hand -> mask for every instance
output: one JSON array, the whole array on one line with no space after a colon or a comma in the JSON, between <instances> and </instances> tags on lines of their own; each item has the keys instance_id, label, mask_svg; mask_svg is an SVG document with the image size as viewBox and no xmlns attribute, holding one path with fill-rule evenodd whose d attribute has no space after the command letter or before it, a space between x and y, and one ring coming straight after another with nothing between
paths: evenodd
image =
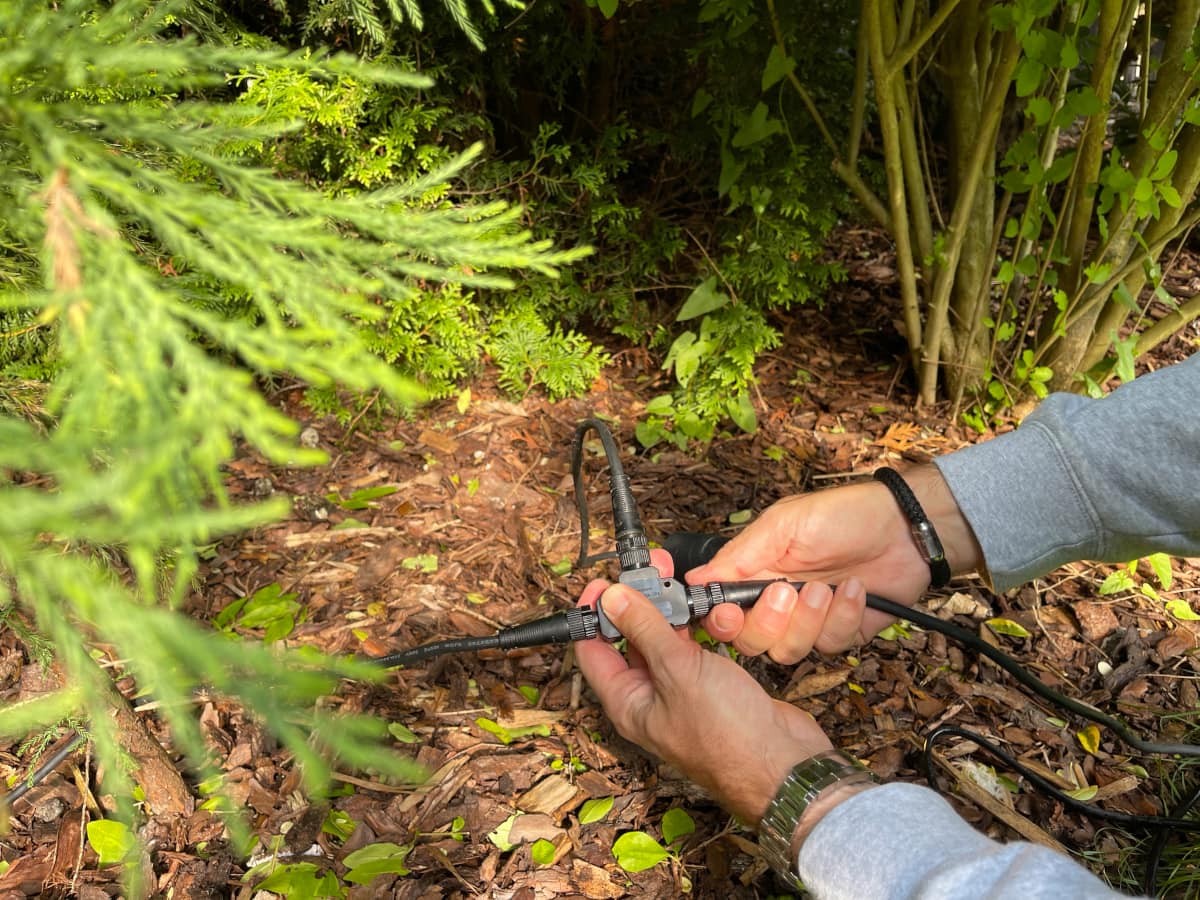
<instances>
[{"instance_id":1,"label":"hand","mask_svg":"<svg viewBox=\"0 0 1200 900\"><path fill-rule=\"evenodd\" d=\"M788 772L797 763L832 746L810 714L770 696L736 662L701 648L684 629L677 632L644 596L623 585L594 581L584 590L580 603L589 605L602 595L604 611L628 641L628 657L623 657L614 646L599 638L575 644L580 668L620 734L675 766L746 824L756 825ZM655 549L651 556L665 578L672 574L669 555Z\"/></svg>"},{"instance_id":2,"label":"hand","mask_svg":"<svg viewBox=\"0 0 1200 900\"><path fill-rule=\"evenodd\" d=\"M739 651L752 656L765 652L785 665L799 661L813 649L832 654L869 639L893 621L890 616L864 607L868 591L902 604L912 605L929 585L930 572L911 535L910 526L889 490L875 481L786 498L773 505L729 543L709 563L685 574L689 583L784 578L809 582L799 595L786 584L772 585L747 613L730 603L716 607L707 618L704 626L715 639L732 642ZM977 542L935 466L927 466L905 472L906 480L938 531L953 572L978 568L982 559ZM828 582L839 584L834 592Z\"/></svg>"}]
</instances>

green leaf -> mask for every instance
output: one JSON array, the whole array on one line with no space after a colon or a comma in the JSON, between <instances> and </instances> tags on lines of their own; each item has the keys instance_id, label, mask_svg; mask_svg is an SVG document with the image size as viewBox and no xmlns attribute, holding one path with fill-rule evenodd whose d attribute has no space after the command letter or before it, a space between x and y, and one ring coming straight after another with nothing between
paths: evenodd
<instances>
[{"instance_id":1,"label":"green leaf","mask_svg":"<svg viewBox=\"0 0 1200 900\"><path fill-rule=\"evenodd\" d=\"M1063 792L1072 798L1081 802L1087 802L1094 798L1098 792L1098 787L1094 785L1088 785L1080 788Z\"/></svg>"},{"instance_id":2,"label":"green leaf","mask_svg":"<svg viewBox=\"0 0 1200 900\"><path fill-rule=\"evenodd\" d=\"M405 569L418 571L424 574L432 573L437 571L439 566L437 554L418 554L420 555L406 558L401 561L401 567Z\"/></svg>"},{"instance_id":3,"label":"green leaf","mask_svg":"<svg viewBox=\"0 0 1200 900\"><path fill-rule=\"evenodd\" d=\"M549 865L553 863L556 851L555 844L547 839L542 838L535 841L531 846L530 851L532 860L539 865Z\"/></svg>"},{"instance_id":4,"label":"green leaf","mask_svg":"<svg viewBox=\"0 0 1200 900\"><path fill-rule=\"evenodd\" d=\"M536 705L540 697L540 693L538 689L531 685L524 684L518 686L518 690L530 705Z\"/></svg>"},{"instance_id":5,"label":"green leaf","mask_svg":"<svg viewBox=\"0 0 1200 900\"><path fill-rule=\"evenodd\" d=\"M614 796L587 800L582 806L578 816L580 824L587 824L602 820L611 809L614 803Z\"/></svg>"},{"instance_id":6,"label":"green leaf","mask_svg":"<svg viewBox=\"0 0 1200 900\"><path fill-rule=\"evenodd\" d=\"M1173 569L1171 557L1164 553L1154 553L1145 558L1155 575L1160 587L1164 590L1170 590L1173 582Z\"/></svg>"},{"instance_id":7,"label":"green leaf","mask_svg":"<svg viewBox=\"0 0 1200 900\"><path fill-rule=\"evenodd\" d=\"M748 434L754 433L757 428L757 416L747 391L742 391L738 396L727 401L725 405L726 409L734 423L744 432Z\"/></svg>"},{"instance_id":8,"label":"green leaf","mask_svg":"<svg viewBox=\"0 0 1200 900\"><path fill-rule=\"evenodd\" d=\"M619 0L597 0L597 6L603 16L607 19L611 19L616 12L618 7Z\"/></svg>"},{"instance_id":9,"label":"green leaf","mask_svg":"<svg viewBox=\"0 0 1200 900\"><path fill-rule=\"evenodd\" d=\"M772 46L762 77L761 89L765 91L793 71L796 64L795 60L789 56L777 44Z\"/></svg>"},{"instance_id":10,"label":"green leaf","mask_svg":"<svg viewBox=\"0 0 1200 900\"><path fill-rule=\"evenodd\" d=\"M727 305L730 301L730 297L724 293L716 289L717 280L716 276L710 276L693 290L677 316L675 321L686 321L706 314Z\"/></svg>"},{"instance_id":11,"label":"green leaf","mask_svg":"<svg viewBox=\"0 0 1200 900\"><path fill-rule=\"evenodd\" d=\"M622 835L613 843L612 852L621 868L628 872L633 873L649 869L668 858L668 851L652 837L642 831L632 831Z\"/></svg>"},{"instance_id":12,"label":"green leaf","mask_svg":"<svg viewBox=\"0 0 1200 900\"><path fill-rule=\"evenodd\" d=\"M1176 619L1182 621L1200 621L1200 615L1191 607L1187 601L1181 598L1176 598L1166 602L1165 607L1168 613Z\"/></svg>"},{"instance_id":13,"label":"green leaf","mask_svg":"<svg viewBox=\"0 0 1200 900\"><path fill-rule=\"evenodd\" d=\"M413 848L413 844L398 845L389 841L368 845L347 855L342 861L348 870L344 877L345 881L355 884L368 884L377 877L384 874L408 875L410 871L405 864L407 857Z\"/></svg>"},{"instance_id":14,"label":"green leaf","mask_svg":"<svg viewBox=\"0 0 1200 900\"><path fill-rule=\"evenodd\" d=\"M419 743L422 739L416 734L404 725L398 722L390 722L387 727L388 733L396 740L403 743Z\"/></svg>"},{"instance_id":15,"label":"green leaf","mask_svg":"<svg viewBox=\"0 0 1200 900\"><path fill-rule=\"evenodd\" d=\"M502 743L506 745L523 738L533 736L548 736L552 733L549 724L543 723L523 727L505 728L494 721L481 717L475 720L476 725L497 737Z\"/></svg>"},{"instance_id":16,"label":"green leaf","mask_svg":"<svg viewBox=\"0 0 1200 900\"><path fill-rule=\"evenodd\" d=\"M513 823L522 813L514 813L494 830L487 835L490 842L503 852L506 852L514 848L516 844L510 842L509 837Z\"/></svg>"},{"instance_id":17,"label":"green leaf","mask_svg":"<svg viewBox=\"0 0 1200 900\"><path fill-rule=\"evenodd\" d=\"M1026 107L1026 114L1033 118L1034 123L1037 127L1041 127L1048 123L1053 113L1053 107L1049 99L1043 96L1031 97Z\"/></svg>"},{"instance_id":18,"label":"green leaf","mask_svg":"<svg viewBox=\"0 0 1200 900\"><path fill-rule=\"evenodd\" d=\"M749 146L765 139L781 131L782 127L781 123L777 120L770 118L767 106L760 102L755 107L740 128L731 141L732 146L739 148Z\"/></svg>"},{"instance_id":19,"label":"green leaf","mask_svg":"<svg viewBox=\"0 0 1200 900\"><path fill-rule=\"evenodd\" d=\"M744 524L750 521L753 515L750 509L736 511L730 514L728 518L729 523L733 525L739 525Z\"/></svg>"},{"instance_id":20,"label":"green leaf","mask_svg":"<svg viewBox=\"0 0 1200 900\"><path fill-rule=\"evenodd\" d=\"M1040 85L1044 68L1042 64L1032 58L1026 57L1021 60L1015 77L1017 97L1027 97L1034 93Z\"/></svg>"},{"instance_id":21,"label":"green leaf","mask_svg":"<svg viewBox=\"0 0 1200 900\"><path fill-rule=\"evenodd\" d=\"M1115 369L1118 376L1124 382L1133 381L1136 375L1135 366L1134 349L1136 345L1137 334L1130 334L1126 339L1120 339L1115 330L1109 333L1117 359Z\"/></svg>"},{"instance_id":22,"label":"green leaf","mask_svg":"<svg viewBox=\"0 0 1200 900\"><path fill-rule=\"evenodd\" d=\"M567 575L572 569L572 561L568 558L564 558L558 562L545 564L552 575L561 576Z\"/></svg>"},{"instance_id":23,"label":"green leaf","mask_svg":"<svg viewBox=\"0 0 1200 900\"><path fill-rule=\"evenodd\" d=\"M1155 186L1159 195L1166 204L1172 208L1177 209L1181 207L1182 203L1182 199L1175 187L1168 183L1162 183Z\"/></svg>"},{"instance_id":24,"label":"green leaf","mask_svg":"<svg viewBox=\"0 0 1200 900\"><path fill-rule=\"evenodd\" d=\"M670 846L683 837L695 832L695 822L687 812L681 808L676 807L667 811L663 816L661 823L664 844Z\"/></svg>"},{"instance_id":25,"label":"green leaf","mask_svg":"<svg viewBox=\"0 0 1200 900\"><path fill-rule=\"evenodd\" d=\"M1027 638L1031 636L1029 631L1015 621L1005 618L990 618L984 623L996 633L1021 638Z\"/></svg>"},{"instance_id":26,"label":"green leaf","mask_svg":"<svg viewBox=\"0 0 1200 900\"><path fill-rule=\"evenodd\" d=\"M1160 156L1154 167L1150 177L1155 181L1162 181L1169 177L1175 166L1178 158L1178 151L1173 149L1167 151Z\"/></svg>"},{"instance_id":27,"label":"green leaf","mask_svg":"<svg viewBox=\"0 0 1200 900\"><path fill-rule=\"evenodd\" d=\"M714 98L712 94L700 87L696 92L693 98L691 110L691 115L693 118L699 115L713 102Z\"/></svg>"},{"instance_id":28,"label":"green leaf","mask_svg":"<svg viewBox=\"0 0 1200 900\"><path fill-rule=\"evenodd\" d=\"M1105 596L1123 592L1134 588L1134 582L1130 574L1124 569L1120 569L1108 575L1101 584L1098 590L1099 595Z\"/></svg>"},{"instance_id":29,"label":"green leaf","mask_svg":"<svg viewBox=\"0 0 1200 900\"><path fill-rule=\"evenodd\" d=\"M86 828L88 840L98 857L99 864L103 866L122 862L136 846L136 839L126 824L115 820L99 819L88 823Z\"/></svg>"}]
</instances>

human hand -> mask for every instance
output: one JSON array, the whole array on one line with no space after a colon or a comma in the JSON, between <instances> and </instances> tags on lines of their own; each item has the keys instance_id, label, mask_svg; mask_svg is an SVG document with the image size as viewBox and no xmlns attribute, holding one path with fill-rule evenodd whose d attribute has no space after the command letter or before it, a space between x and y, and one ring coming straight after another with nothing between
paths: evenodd
<instances>
[{"instance_id":1,"label":"human hand","mask_svg":"<svg viewBox=\"0 0 1200 900\"><path fill-rule=\"evenodd\" d=\"M875 635L892 621L891 617L864 606L867 591L905 605L912 605L929 585L930 570L913 539L909 524L887 487L874 481L785 498L776 503L720 550L710 562L685 574L689 583L783 578L809 582L799 594L786 584L770 585L753 608L745 612L731 603L716 606L703 625L715 639L731 642L740 652L751 655L767 652L774 660L787 664L798 662L814 648L825 653L840 652ZM938 531L953 572L967 571L981 565L981 554L973 535L936 468L927 466L907 471L904 477ZM828 583L838 583L836 592Z\"/></svg>"},{"instance_id":2,"label":"human hand","mask_svg":"<svg viewBox=\"0 0 1200 900\"><path fill-rule=\"evenodd\" d=\"M605 612L629 642L627 657L600 638L575 644L578 664L620 734L670 763L748 825L756 825L788 772L799 762L831 747L830 741L809 714L789 704L772 699L754 679L732 660L702 649L683 628L677 632L645 597L625 586L594 580L585 590L579 602L588 606L600 598ZM673 574L668 554L655 549L651 557L665 578Z\"/></svg>"}]
</instances>

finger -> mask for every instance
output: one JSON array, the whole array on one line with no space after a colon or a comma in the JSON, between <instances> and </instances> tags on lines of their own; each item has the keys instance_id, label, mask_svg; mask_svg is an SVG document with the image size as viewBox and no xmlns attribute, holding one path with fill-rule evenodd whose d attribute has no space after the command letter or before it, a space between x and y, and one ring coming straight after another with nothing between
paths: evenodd
<instances>
[{"instance_id":1,"label":"finger","mask_svg":"<svg viewBox=\"0 0 1200 900\"><path fill-rule=\"evenodd\" d=\"M647 668L656 669L669 666L670 660L684 648L697 646L692 642L680 641L680 636L663 615L645 596L619 583L606 590L599 602L603 612L627 640L631 648L636 650L644 660Z\"/></svg>"},{"instance_id":2,"label":"finger","mask_svg":"<svg viewBox=\"0 0 1200 900\"><path fill-rule=\"evenodd\" d=\"M657 568L663 578L668 578L674 576L674 562L669 552L661 548L650 549L651 564Z\"/></svg>"},{"instance_id":3,"label":"finger","mask_svg":"<svg viewBox=\"0 0 1200 900\"><path fill-rule=\"evenodd\" d=\"M703 621L703 627L715 640L725 643L732 643L743 629L745 621L745 613L740 607L733 603L721 603L716 606Z\"/></svg>"},{"instance_id":4,"label":"finger","mask_svg":"<svg viewBox=\"0 0 1200 900\"><path fill-rule=\"evenodd\" d=\"M816 649L823 653L834 653L841 652L853 646L858 642L864 614L866 594L864 586L858 578L851 576L839 585L835 592L825 619L824 628L815 643Z\"/></svg>"},{"instance_id":5,"label":"finger","mask_svg":"<svg viewBox=\"0 0 1200 900\"><path fill-rule=\"evenodd\" d=\"M577 605L590 607L594 606L595 602L601 595L608 586L609 582L603 579L592 579L585 587L579 598Z\"/></svg>"},{"instance_id":6,"label":"finger","mask_svg":"<svg viewBox=\"0 0 1200 900\"><path fill-rule=\"evenodd\" d=\"M743 580L776 574L775 566L786 554L790 542L786 512L792 498L786 498L767 509L760 517L721 548L710 562L686 573L686 580L692 584L724 580Z\"/></svg>"},{"instance_id":7,"label":"finger","mask_svg":"<svg viewBox=\"0 0 1200 900\"><path fill-rule=\"evenodd\" d=\"M809 654L825 626L826 619L835 591L822 581L809 581L801 589L786 632L782 639L770 648L769 655L777 662L790 665L798 662Z\"/></svg>"},{"instance_id":8,"label":"finger","mask_svg":"<svg viewBox=\"0 0 1200 900\"><path fill-rule=\"evenodd\" d=\"M784 581L768 585L752 608L746 613L744 626L733 642L735 648L743 654L754 656L762 653L783 640L788 628L797 600L796 590Z\"/></svg>"}]
</instances>

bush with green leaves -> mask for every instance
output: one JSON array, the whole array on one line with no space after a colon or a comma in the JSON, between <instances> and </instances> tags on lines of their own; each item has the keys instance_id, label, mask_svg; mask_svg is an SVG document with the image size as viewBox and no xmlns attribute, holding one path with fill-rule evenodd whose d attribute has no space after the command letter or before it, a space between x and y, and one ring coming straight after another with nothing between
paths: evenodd
<instances>
[{"instance_id":1,"label":"bush with green leaves","mask_svg":"<svg viewBox=\"0 0 1200 900\"><path fill-rule=\"evenodd\" d=\"M286 504L239 505L226 494L220 471L240 441L281 465L317 464L324 456L297 445L298 426L264 399L254 380L288 373L315 385L339 384L408 404L422 396L418 384L369 351L361 328L415 295L416 283L506 288L515 269L549 275L579 253L555 251L520 228L519 211L497 200L471 205L422 202L430 187L447 182L471 155L425 177L375 190L330 194L247 163L233 148L276 141L286 127L236 94L236 72L280 72L331 85L347 79L389 90L426 84L420 76L342 56L206 43L186 35L187 6L167 3L20 0L0 6L0 257L9 276L0 285L0 309L34 316L53 344L54 376L36 424L6 410L0 417L0 491L6 514L0 526L0 608L10 624L29 622L52 641L62 676L62 689L0 711L0 733L21 734L82 714L104 767L106 786L132 817L133 784L111 716L112 685L89 652L98 641L114 648L129 675L158 699L179 749L198 771L212 772L196 719L186 711L197 686L238 698L280 738L313 786L321 784L331 762L402 774L412 771L388 751L383 723L336 717L316 701L336 690L339 676L372 677L367 666L259 643L229 641L172 611L189 593L202 547L218 537L281 517ZM245 308L229 311L228 298L242 297Z\"/></svg>"}]
</instances>

